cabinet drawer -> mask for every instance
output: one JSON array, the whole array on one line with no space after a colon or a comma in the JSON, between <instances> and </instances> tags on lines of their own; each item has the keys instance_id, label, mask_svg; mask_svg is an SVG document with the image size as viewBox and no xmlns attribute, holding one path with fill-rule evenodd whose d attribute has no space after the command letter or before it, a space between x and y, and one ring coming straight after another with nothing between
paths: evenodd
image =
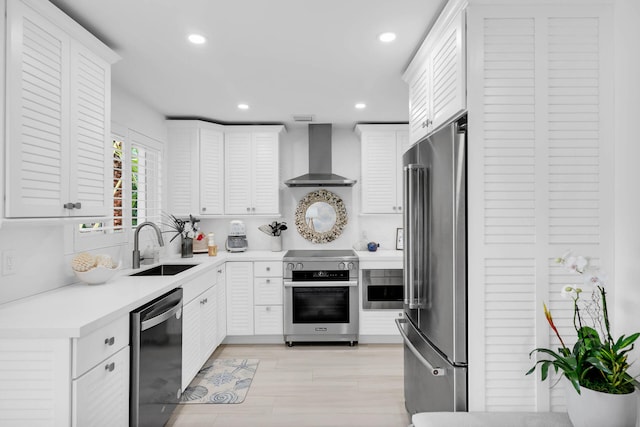
<instances>
[{"instance_id":1,"label":"cabinet drawer","mask_svg":"<svg viewBox=\"0 0 640 427\"><path fill-rule=\"evenodd\" d=\"M117 427L128 427L129 420L129 346L127 346L77 379L72 381L73 402L72 407L72 427L92 426Z\"/></svg>"},{"instance_id":2,"label":"cabinet drawer","mask_svg":"<svg viewBox=\"0 0 640 427\"><path fill-rule=\"evenodd\" d=\"M129 313L118 319L87 335L78 339L73 339L73 368L72 377L77 378L100 362L109 357L122 348L129 345Z\"/></svg>"},{"instance_id":3,"label":"cabinet drawer","mask_svg":"<svg viewBox=\"0 0 640 427\"><path fill-rule=\"evenodd\" d=\"M216 284L218 276L217 272L218 268L212 268L214 269L209 269L202 273L192 278L185 279L185 280L181 287L183 288L183 305L185 305L203 292Z\"/></svg>"},{"instance_id":4,"label":"cabinet drawer","mask_svg":"<svg viewBox=\"0 0 640 427\"><path fill-rule=\"evenodd\" d=\"M272 278L256 277L254 280L254 304L259 305L282 305L283 297L283 279L278 277L276 278Z\"/></svg>"},{"instance_id":5,"label":"cabinet drawer","mask_svg":"<svg viewBox=\"0 0 640 427\"><path fill-rule=\"evenodd\" d=\"M283 309L282 305L268 305L266 306L254 306L254 331L255 335L283 335Z\"/></svg>"},{"instance_id":6,"label":"cabinet drawer","mask_svg":"<svg viewBox=\"0 0 640 427\"><path fill-rule=\"evenodd\" d=\"M271 262L254 262L254 273L256 277L282 277L283 273L282 266L282 262L276 261Z\"/></svg>"}]
</instances>

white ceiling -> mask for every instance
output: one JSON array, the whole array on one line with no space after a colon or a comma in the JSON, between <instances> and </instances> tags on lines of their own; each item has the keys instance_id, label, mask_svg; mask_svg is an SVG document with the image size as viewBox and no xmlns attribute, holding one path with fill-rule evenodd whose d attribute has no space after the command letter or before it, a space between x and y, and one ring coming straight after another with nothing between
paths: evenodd
<instances>
[{"instance_id":1,"label":"white ceiling","mask_svg":"<svg viewBox=\"0 0 640 427\"><path fill-rule=\"evenodd\" d=\"M283 123L291 127L294 114L313 114L316 122L330 122L342 127L365 122L408 122L408 88L401 78L403 70L447 0L102 0L50 0L121 55L122 60L113 66L113 82L168 117L196 117L223 123ZM185 40L189 33L199 33L207 37L207 44L197 46ZM385 31L397 32L397 39L389 44L380 43L376 36ZM367 104L366 110L356 110L353 106L359 101ZM249 103L250 110L238 110L237 103Z\"/></svg>"}]
</instances>

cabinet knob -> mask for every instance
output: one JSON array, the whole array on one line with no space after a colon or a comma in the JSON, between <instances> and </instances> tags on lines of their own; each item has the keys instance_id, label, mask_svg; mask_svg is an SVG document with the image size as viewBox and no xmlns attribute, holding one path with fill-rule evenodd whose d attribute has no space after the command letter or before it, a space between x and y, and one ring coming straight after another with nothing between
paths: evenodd
<instances>
[{"instance_id":1,"label":"cabinet knob","mask_svg":"<svg viewBox=\"0 0 640 427\"><path fill-rule=\"evenodd\" d=\"M67 202L69 203L66 203L62 206L66 209L73 209L75 208L75 204L71 202Z\"/></svg>"},{"instance_id":2,"label":"cabinet knob","mask_svg":"<svg viewBox=\"0 0 640 427\"><path fill-rule=\"evenodd\" d=\"M250 207L248 207L246 208L247 212L250 212Z\"/></svg>"},{"instance_id":3,"label":"cabinet knob","mask_svg":"<svg viewBox=\"0 0 640 427\"><path fill-rule=\"evenodd\" d=\"M82 204L80 203L82 202L76 202L74 205L75 208L77 209L81 209Z\"/></svg>"},{"instance_id":4,"label":"cabinet knob","mask_svg":"<svg viewBox=\"0 0 640 427\"><path fill-rule=\"evenodd\" d=\"M267 272L270 271L270 267L266 267L266 270Z\"/></svg>"},{"instance_id":5,"label":"cabinet knob","mask_svg":"<svg viewBox=\"0 0 640 427\"><path fill-rule=\"evenodd\" d=\"M267 312L270 312L271 311L271 307L269 306L267 306L266 309Z\"/></svg>"},{"instance_id":6,"label":"cabinet knob","mask_svg":"<svg viewBox=\"0 0 640 427\"><path fill-rule=\"evenodd\" d=\"M270 283L270 279L266 279L266 283L269 284Z\"/></svg>"},{"instance_id":7,"label":"cabinet knob","mask_svg":"<svg viewBox=\"0 0 640 427\"><path fill-rule=\"evenodd\" d=\"M400 206L398 206L398 211L402 211L402 207Z\"/></svg>"},{"instance_id":8,"label":"cabinet knob","mask_svg":"<svg viewBox=\"0 0 640 427\"><path fill-rule=\"evenodd\" d=\"M114 337L109 337L111 338L106 338L104 342L106 346L107 345L110 346L114 345L115 339Z\"/></svg>"},{"instance_id":9,"label":"cabinet knob","mask_svg":"<svg viewBox=\"0 0 640 427\"><path fill-rule=\"evenodd\" d=\"M395 206L394 205L392 209L395 211L397 210L397 207Z\"/></svg>"},{"instance_id":10,"label":"cabinet knob","mask_svg":"<svg viewBox=\"0 0 640 427\"><path fill-rule=\"evenodd\" d=\"M255 210L255 207L252 207L251 210L255 212L256 208Z\"/></svg>"},{"instance_id":11,"label":"cabinet knob","mask_svg":"<svg viewBox=\"0 0 640 427\"><path fill-rule=\"evenodd\" d=\"M216 271L220 274L222 273L222 270L220 269Z\"/></svg>"},{"instance_id":12,"label":"cabinet knob","mask_svg":"<svg viewBox=\"0 0 640 427\"><path fill-rule=\"evenodd\" d=\"M115 364L116 363L112 362L109 364L105 365L105 370L109 372L112 372L115 368Z\"/></svg>"},{"instance_id":13,"label":"cabinet knob","mask_svg":"<svg viewBox=\"0 0 640 427\"><path fill-rule=\"evenodd\" d=\"M204 212L206 211L206 207L202 207L201 211Z\"/></svg>"}]
</instances>

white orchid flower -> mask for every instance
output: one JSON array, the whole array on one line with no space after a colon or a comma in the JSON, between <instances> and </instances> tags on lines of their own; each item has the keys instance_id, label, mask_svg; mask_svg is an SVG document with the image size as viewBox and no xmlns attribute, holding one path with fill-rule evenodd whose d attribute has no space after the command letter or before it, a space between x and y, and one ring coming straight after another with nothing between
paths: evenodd
<instances>
[{"instance_id":1,"label":"white orchid flower","mask_svg":"<svg viewBox=\"0 0 640 427\"><path fill-rule=\"evenodd\" d=\"M607 274L603 271L598 269L586 269L584 280L585 284L595 289L597 287L604 287L607 279L608 278Z\"/></svg>"},{"instance_id":2,"label":"white orchid flower","mask_svg":"<svg viewBox=\"0 0 640 427\"><path fill-rule=\"evenodd\" d=\"M555 263L560 264L564 266L566 263L567 258L569 257L572 251L570 249L566 251L559 257L555 258Z\"/></svg>"},{"instance_id":3,"label":"white orchid flower","mask_svg":"<svg viewBox=\"0 0 640 427\"><path fill-rule=\"evenodd\" d=\"M569 271L576 272L582 274L587 266L588 265L588 261L585 257L581 256L571 256L566 258L565 265Z\"/></svg>"}]
</instances>

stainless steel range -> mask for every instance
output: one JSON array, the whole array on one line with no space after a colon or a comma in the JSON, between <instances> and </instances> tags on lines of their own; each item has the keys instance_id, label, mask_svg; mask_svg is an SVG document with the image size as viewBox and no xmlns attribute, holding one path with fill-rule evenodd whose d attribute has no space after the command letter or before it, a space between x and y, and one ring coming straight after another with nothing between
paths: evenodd
<instances>
[{"instance_id":1,"label":"stainless steel range","mask_svg":"<svg viewBox=\"0 0 640 427\"><path fill-rule=\"evenodd\" d=\"M358 258L353 250L289 250L284 257L284 339L290 347L295 342L342 341L354 345L358 340L359 325L358 294L358 279L359 265Z\"/></svg>"}]
</instances>

